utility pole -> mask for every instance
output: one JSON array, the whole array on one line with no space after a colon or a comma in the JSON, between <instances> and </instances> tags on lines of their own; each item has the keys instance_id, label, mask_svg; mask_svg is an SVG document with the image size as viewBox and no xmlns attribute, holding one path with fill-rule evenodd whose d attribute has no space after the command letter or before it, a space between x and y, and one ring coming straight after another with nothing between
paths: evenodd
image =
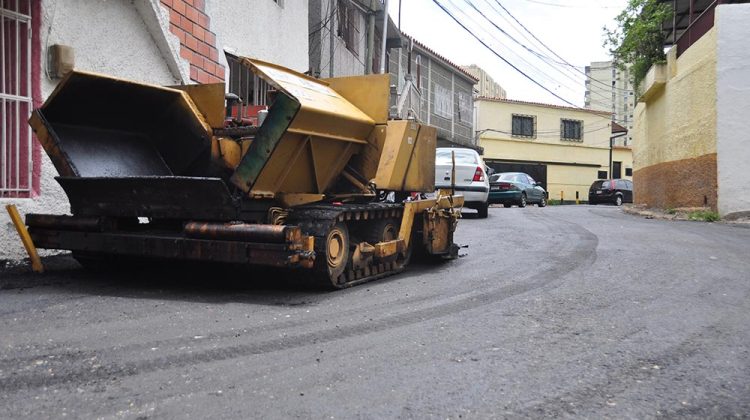
<instances>
[{"instance_id":1,"label":"utility pole","mask_svg":"<svg viewBox=\"0 0 750 420\"><path fill-rule=\"evenodd\" d=\"M401 30L401 10L402 2L403 1L399 0L398 9L398 24L399 34Z\"/></svg>"},{"instance_id":2,"label":"utility pole","mask_svg":"<svg viewBox=\"0 0 750 420\"><path fill-rule=\"evenodd\" d=\"M612 179L612 164L613 158L612 160L613 154L613 148L615 136L611 136L610 139L609 156L608 177L608 178Z\"/></svg>"},{"instance_id":3,"label":"utility pole","mask_svg":"<svg viewBox=\"0 0 750 420\"><path fill-rule=\"evenodd\" d=\"M334 77L334 20L336 9L336 0L329 0L329 6L331 13L329 19L329 60L329 79Z\"/></svg>"},{"instance_id":4,"label":"utility pole","mask_svg":"<svg viewBox=\"0 0 750 420\"><path fill-rule=\"evenodd\" d=\"M379 0L370 0L370 11L367 17L368 21L367 36L367 47L365 59L365 74L373 74L373 60L375 44L375 26L376 22L375 13Z\"/></svg>"}]
</instances>

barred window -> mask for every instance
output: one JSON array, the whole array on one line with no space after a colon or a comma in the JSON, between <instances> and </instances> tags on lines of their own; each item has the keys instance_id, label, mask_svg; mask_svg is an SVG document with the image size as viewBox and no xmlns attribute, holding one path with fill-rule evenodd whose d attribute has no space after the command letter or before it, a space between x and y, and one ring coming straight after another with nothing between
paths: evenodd
<instances>
[{"instance_id":1,"label":"barred window","mask_svg":"<svg viewBox=\"0 0 750 420\"><path fill-rule=\"evenodd\" d=\"M459 110L458 121L465 123L471 123L473 118L472 97L470 93L458 92L458 98Z\"/></svg>"},{"instance_id":2,"label":"barred window","mask_svg":"<svg viewBox=\"0 0 750 420\"><path fill-rule=\"evenodd\" d=\"M362 37L360 35L360 16L361 14L358 9L349 2L349 0L339 0L337 5L338 9L338 25L337 27L338 35L343 38L346 48L356 56L359 56L359 43Z\"/></svg>"},{"instance_id":3,"label":"barred window","mask_svg":"<svg viewBox=\"0 0 750 420\"><path fill-rule=\"evenodd\" d=\"M583 130L583 121L577 120L561 119L561 139L564 140L577 141L582 142Z\"/></svg>"},{"instance_id":4,"label":"barred window","mask_svg":"<svg viewBox=\"0 0 750 420\"><path fill-rule=\"evenodd\" d=\"M536 134L536 116L512 114L512 136L535 138Z\"/></svg>"},{"instance_id":5,"label":"barred window","mask_svg":"<svg viewBox=\"0 0 750 420\"><path fill-rule=\"evenodd\" d=\"M32 41L31 34L31 2L27 0L0 1L0 155L0 198L8 198L29 197L32 189L32 133L27 122L32 110L32 89L31 77L32 73L31 56Z\"/></svg>"}]
</instances>

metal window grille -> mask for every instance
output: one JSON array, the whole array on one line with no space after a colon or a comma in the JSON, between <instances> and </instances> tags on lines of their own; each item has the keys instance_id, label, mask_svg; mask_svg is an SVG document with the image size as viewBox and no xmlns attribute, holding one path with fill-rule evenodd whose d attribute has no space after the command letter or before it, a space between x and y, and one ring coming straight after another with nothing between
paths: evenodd
<instances>
[{"instance_id":1,"label":"metal window grille","mask_svg":"<svg viewBox=\"0 0 750 420\"><path fill-rule=\"evenodd\" d=\"M582 142L583 140L583 121L579 120L575 120L561 119L561 139L566 140Z\"/></svg>"},{"instance_id":2,"label":"metal window grille","mask_svg":"<svg viewBox=\"0 0 750 420\"><path fill-rule=\"evenodd\" d=\"M28 197L31 191L32 169L31 153L32 141L32 133L27 123L32 109L31 62L31 7L30 0L0 0L0 197Z\"/></svg>"},{"instance_id":3,"label":"metal window grille","mask_svg":"<svg viewBox=\"0 0 750 420\"><path fill-rule=\"evenodd\" d=\"M512 126L511 130L512 136L534 138L536 133L535 132L536 118L533 116L512 114Z\"/></svg>"},{"instance_id":4,"label":"metal window grille","mask_svg":"<svg viewBox=\"0 0 750 420\"><path fill-rule=\"evenodd\" d=\"M361 39L360 32L360 12L356 7L349 3L349 0L339 0L337 4L338 12L338 26L337 31L339 36L343 38L346 48L356 56L359 56L359 43Z\"/></svg>"}]
</instances>

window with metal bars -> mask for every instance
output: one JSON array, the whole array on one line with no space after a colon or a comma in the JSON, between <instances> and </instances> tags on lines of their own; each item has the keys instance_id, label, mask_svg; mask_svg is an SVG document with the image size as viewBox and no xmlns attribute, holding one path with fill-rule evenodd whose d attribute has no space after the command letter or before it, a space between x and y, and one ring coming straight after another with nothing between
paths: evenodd
<instances>
[{"instance_id":1,"label":"window with metal bars","mask_svg":"<svg viewBox=\"0 0 750 420\"><path fill-rule=\"evenodd\" d=\"M583 128L583 121L579 120L561 119L561 139L564 140L575 141L582 142Z\"/></svg>"},{"instance_id":2,"label":"window with metal bars","mask_svg":"<svg viewBox=\"0 0 750 420\"><path fill-rule=\"evenodd\" d=\"M0 198L29 197L32 189L32 132L27 122L32 110L31 55L32 42L31 35L31 0L0 0Z\"/></svg>"},{"instance_id":3,"label":"window with metal bars","mask_svg":"<svg viewBox=\"0 0 750 420\"><path fill-rule=\"evenodd\" d=\"M343 38L346 48L356 56L359 56L360 26L360 17L361 13L354 5L350 4L349 0L340 0L337 2L338 16L338 26L337 31L339 36Z\"/></svg>"},{"instance_id":4,"label":"window with metal bars","mask_svg":"<svg viewBox=\"0 0 750 420\"><path fill-rule=\"evenodd\" d=\"M532 138L536 137L536 117L529 115L524 115L512 114L512 136L517 137L523 137Z\"/></svg>"}]
</instances>

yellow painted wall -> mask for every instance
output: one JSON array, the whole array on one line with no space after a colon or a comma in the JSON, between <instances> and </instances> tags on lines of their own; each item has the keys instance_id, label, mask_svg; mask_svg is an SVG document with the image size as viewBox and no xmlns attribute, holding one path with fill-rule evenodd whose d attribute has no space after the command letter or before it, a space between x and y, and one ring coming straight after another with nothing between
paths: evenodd
<instances>
[{"instance_id":1,"label":"yellow painted wall","mask_svg":"<svg viewBox=\"0 0 750 420\"><path fill-rule=\"evenodd\" d=\"M633 169L633 153L631 149L613 148L613 156L612 160L622 162L622 172L621 174L623 179L631 179L632 181L632 176L626 176L626 169L628 168Z\"/></svg>"},{"instance_id":2,"label":"yellow painted wall","mask_svg":"<svg viewBox=\"0 0 750 420\"><path fill-rule=\"evenodd\" d=\"M634 111L634 202L651 207L668 208L706 206L717 208L717 167L716 162L717 140L717 27L713 27L677 58L674 46L668 53L665 76L661 83L646 83L641 88L641 99Z\"/></svg>"},{"instance_id":3,"label":"yellow painted wall","mask_svg":"<svg viewBox=\"0 0 750 420\"><path fill-rule=\"evenodd\" d=\"M587 200L588 189L592 182L598 179L598 171L609 171L609 139L611 135L610 114L605 112L595 113L591 111L541 105L486 100L478 99L477 104L477 129L480 133L480 144L484 149L484 159L536 162L547 165L547 187L550 199L558 200L563 196L566 201L574 200L577 191L581 201ZM537 122L536 138L530 139L511 136L512 114L531 115L536 116ZM578 142L560 139L560 118L583 121L583 142ZM623 161L623 176L625 167L632 167L632 154L630 150L622 150L614 149L613 154L613 161ZM595 165L587 166L563 165L558 163Z\"/></svg>"},{"instance_id":4,"label":"yellow painted wall","mask_svg":"<svg viewBox=\"0 0 750 420\"><path fill-rule=\"evenodd\" d=\"M602 168L596 168L554 165L547 165L547 176L548 178L547 187L550 199L558 200L562 198L566 201L572 201L576 200L576 192L579 192L579 200L584 201L588 201L588 190L593 181L597 180L597 172L600 170L606 170L606 167Z\"/></svg>"},{"instance_id":5,"label":"yellow painted wall","mask_svg":"<svg viewBox=\"0 0 750 420\"><path fill-rule=\"evenodd\" d=\"M572 146L567 144L556 144L544 143L530 140L518 141L514 139L488 138L483 135L480 138L480 144L484 149L484 157L491 159L508 159L545 162L560 162L602 165L602 170L607 169L609 157L609 147Z\"/></svg>"},{"instance_id":6,"label":"yellow painted wall","mask_svg":"<svg viewBox=\"0 0 750 420\"><path fill-rule=\"evenodd\" d=\"M667 74L667 81L663 88L646 102L639 102L636 106L634 113L633 151L635 170L660 163L694 158L716 152L716 28L712 28L677 59L675 47L668 53Z\"/></svg>"}]
</instances>

